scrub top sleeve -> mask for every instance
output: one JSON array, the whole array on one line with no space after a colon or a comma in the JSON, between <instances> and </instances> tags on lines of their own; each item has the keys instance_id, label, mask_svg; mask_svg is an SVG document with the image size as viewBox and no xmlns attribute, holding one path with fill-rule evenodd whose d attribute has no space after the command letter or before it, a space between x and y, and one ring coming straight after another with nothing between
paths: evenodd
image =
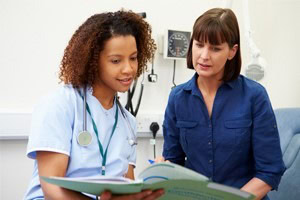
<instances>
[{"instance_id":1,"label":"scrub top sleeve","mask_svg":"<svg viewBox=\"0 0 300 200\"><path fill-rule=\"evenodd\" d=\"M72 109L72 99L67 97L64 91L57 91L57 93L52 94L41 99L40 103L36 106L32 115L31 130L28 143L27 150L27 157L35 159L36 157L36 151L50 151L54 152L61 153L68 155L70 154L72 135L72 129L74 118L74 109Z\"/></svg>"},{"instance_id":2,"label":"scrub top sleeve","mask_svg":"<svg viewBox=\"0 0 300 200\"><path fill-rule=\"evenodd\" d=\"M256 172L255 176L270 185L273 189L277 189L282 176L285 170L285 167L282 158L282 152L281 152L279 136L274 113L267 93L262 86L253 100L253 122L252 141Z\"/></svg>"},{"instance_id":3,"label":"scrub top sleeve","mask_svg":"<svg viewBox=\"0 0 300 200\"><path fill-rule=\"evenodd\" d=\"M163 156L165 159L177 164L184 165L185 161L185 154L180 143L180 132L179 128L176 127L176 113L175 108L176 92L175 94L176 88L171 91L165 113L163 125L163 133L164 139L163 152Z\"/></svg>"}]
</instances>

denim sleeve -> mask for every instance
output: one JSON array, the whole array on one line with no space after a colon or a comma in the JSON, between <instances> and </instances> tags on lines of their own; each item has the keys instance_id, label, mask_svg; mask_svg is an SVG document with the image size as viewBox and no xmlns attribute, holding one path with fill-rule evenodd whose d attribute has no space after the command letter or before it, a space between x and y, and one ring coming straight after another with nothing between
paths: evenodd
<instances>
[{"instance_id":1,"label":"denim sleeve","mask_svg":"<svg viewBox=\"0 0 300 200\"><path fill-rule=\"evenodd\" d=\"M180 132L178 128L176 126L176 113L175 108L176 92L175 94L176 89L173 89L169 97L168 104L166 109L165 114L163 125L164 146L163 147L163 155L165 159L177 164L184 165L185 161L185 154L181 146L180 141Z\"/></svg>"},{"instance_id":2,"label":"denim sleeve","mask_svg":"<svg viewBox=\"0 0 300 200\"><path fill-rule=\"evenodd\" d=\"M275 116L268 95L264 88L261 88L258 92L253 99L253 105L252 109L253 111L253 129L252 140L253 152L255 163L255 168L256 170L255 177L260 179L265 182L271 186L273 190L278 188L281 178L285 170L285 166L282 157L282 152L281 152L279 136Z\"/></svg>"}]
</instances>

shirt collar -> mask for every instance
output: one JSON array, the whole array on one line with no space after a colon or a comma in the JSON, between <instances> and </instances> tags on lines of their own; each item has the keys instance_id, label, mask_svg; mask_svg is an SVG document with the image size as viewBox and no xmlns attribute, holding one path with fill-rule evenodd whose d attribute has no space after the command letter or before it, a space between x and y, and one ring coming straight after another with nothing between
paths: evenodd
<instances>
[{"instance_id":1,"label":"shirt collar","mask_svg":"<svg viewBox=\"0 0 300 200\"><path fill-rule=\"evenodd\" d=\"M198 75L196 72L193 77L187 82L187 85L186 83L183 89L186 91L191 91L193 95L201 96L200 92L198 88L197 81Z\"/></svg>"},{"instance_id":2,"label":"shirt collar","mask_svg":"<svg viewBox=\"0 0 300 200\"><path fill-rule=\"evenodd\" d=\"M238 82L238 78L239 79L241 75L239 77L231 81L223 83L227 85L231 88L232 89L233 89L237 86Z\"/></svg>"},{"instance_id":3,"label":"shirt collar","mask_svg":"<svg viewBox=\"0 0 300 200\"><path fill-rule=\"evenodd\" d=\"M196 73L195 73L191 80L189 80L183 89L187 91L192 91L192 94L198 94L199 92L198 86L197 83L198 74ZM237 79L231 81L225 82L224 81L223 85L227 85L232 89L236 87L238 81L238 77Z\"/></svg>"}]
</instances>

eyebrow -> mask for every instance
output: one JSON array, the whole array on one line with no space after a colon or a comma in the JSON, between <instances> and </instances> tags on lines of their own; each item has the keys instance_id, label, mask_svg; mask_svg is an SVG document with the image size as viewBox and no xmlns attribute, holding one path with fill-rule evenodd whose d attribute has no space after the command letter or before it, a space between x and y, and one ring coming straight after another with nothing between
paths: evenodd
<instances>
[{"instance_id":1,"label":"eyebrow","mask_svg":"<svg viewBox=\"0 0 300 200\"><path fill-rule=\"evenodd\" d=\"M121 57L124 55L118 54L111 54L106 57L111 57L116 56L117 57ZM129 55L131 56L135 54L138 54L138 52L136 51L131 54Z\"/></svg>"}]
</instances>

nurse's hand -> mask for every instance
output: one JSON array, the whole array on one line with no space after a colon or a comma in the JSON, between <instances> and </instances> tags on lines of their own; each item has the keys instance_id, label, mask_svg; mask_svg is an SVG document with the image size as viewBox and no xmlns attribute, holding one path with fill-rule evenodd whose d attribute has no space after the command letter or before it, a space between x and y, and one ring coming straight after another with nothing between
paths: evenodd
<instances>
[{"instance_id":1,"label":"nurse's hand","mask_svg":"<svg viewBox=\"0 0 300 200\"><path fill-rule=\"evenodd\" d=\"M159 189L154 191L149 190L141 191L143 192L133 194L121 195L116 196L116 195L113 196L110 191L105 191L101 194L100 199L103 200L154 200L160 197L164 194L164 190L163 189Z\"/></svg>"}]
</instances>

